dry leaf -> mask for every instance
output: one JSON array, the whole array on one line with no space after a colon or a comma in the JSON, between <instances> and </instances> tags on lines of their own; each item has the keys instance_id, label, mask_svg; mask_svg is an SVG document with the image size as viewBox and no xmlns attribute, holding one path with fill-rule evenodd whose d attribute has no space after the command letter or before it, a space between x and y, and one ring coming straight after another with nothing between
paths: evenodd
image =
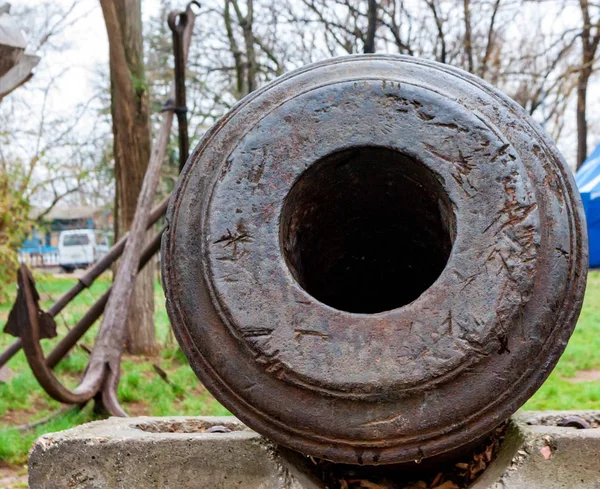
<instances>
[{"instance_id":1,"label":"dry leaf","mask_svg":"<svg viewBox=\"0 0 600 489\"><path fill-rule=\"evenodd\" d=\"M340 489L348 489L348 482L347 484L346 480L342 479L341 481L340 479Z\"/></svg>"},{"instance_id":2,"label":"dry leaf","mask_svg":"<svg viewBox=\"0 0 600 489\"><path fill-rule=\"evenodd\" d=\"M0 368L0 383L6 383L12 379L15 375L13 371L7 366L5 365Z\"/></svg>"},{"instance_id":3,"label":"dry leaf","mask_svg":"<svg viewBox=\"0 0 600 489\"><path fill-rule=\"evenodd\" d=\"M361 480L355 479L347 481L350 483L357 484L359 484L361 488L368 489L390 489L389 486L385 486L371 482L367 480L359 479Z\"/></svg>"},{"instance_id":4,"label":"dry leaf","mask_svg":"<svg viewBox=\"0 0 600 489\"><path fill-rule=\"evenodd\" d=\"M430 488L434 488L438 486L440 483L443 477L443 473L441 472L439 472L431 483Z\"/></svg>"},{"instance_id":5,"label":"dry leaf","mask_svg":"<svg viewBox=\"0 0 600 489\"><path fill-rule=\"evenodd\" d=\"M437 489L461 489L456 484L451 481L447 481L442 484L434 488Z\"/></svg>"},{"instance_id":6,"label":"dry leaf","mask_svg":"<svg viewBox=\"0 0 600 489\"><path fill-rule=\"evenodd\" d=\"M418 481L407 489L427 489L427 484L423 481Z\"/></svg>"},{"instance_id":7,"label":"dry leaf","mask_svg":"<svg viewBox=\"0 0 600 489\"><path fill-rule=\"evenodd\" d=\"M540 452L544 458L546 460L550 459L552 454L552 450L551 447L547 446L545 446L539 449Z\"/></svg>"},{"instance_id":8,"label":"dry leaf","mask_svg":"<svg viewBox=\"0 0 600 489\"><path fill-rule=\"evenodd\" d=\"M485 461L481 459L479 459L476 464L472 464L470 468L470 475L472 479L474 478L480 473L486 469L487 465Z\"/></svg>"},{"instance_id":9,"label":"dry leaf","mask_svg":"<svg viewBox=\"0 0 600 489\"><path fill-rule=\"evenodd\" d=\"M495 443L493 443L489 445L484 453L484 458L485 462L489 464L490 463L492 459L493 453L495 447Z\"/></svg>"}]
</instances>

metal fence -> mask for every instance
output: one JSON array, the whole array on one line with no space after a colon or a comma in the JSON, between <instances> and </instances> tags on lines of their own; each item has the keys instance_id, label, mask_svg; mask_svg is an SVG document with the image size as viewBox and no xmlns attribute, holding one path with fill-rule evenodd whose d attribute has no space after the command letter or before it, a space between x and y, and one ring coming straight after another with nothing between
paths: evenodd
<instances>
[{"instance_id":1,"label":"metal fence","mask_svg":"<svg viewBox=\"0 0 600 489\"><path fill-rule=\"evenodd\" d=\"M59 254L57 248L52 248L50 249L21 249L18 254L18 259L19 263L27 265L29 267L38 268L51 267L55 267L59 265Z\"/></svg>"}]
</instances>

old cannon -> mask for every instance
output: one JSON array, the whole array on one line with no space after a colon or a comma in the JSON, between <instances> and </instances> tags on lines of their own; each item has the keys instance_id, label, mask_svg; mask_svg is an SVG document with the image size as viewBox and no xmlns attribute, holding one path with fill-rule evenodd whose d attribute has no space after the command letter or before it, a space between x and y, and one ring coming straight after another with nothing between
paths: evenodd
<instances>
[{"instance_id":1,"label":"old cannon","mask_svg":"<svg viewBox=\"0 0 600 489\"><path fill-rule=\"evenodd\" d=\"M254 430L305 454L343 463L383 464L413 461L450 452L484 436L518 409L546 379L564 349L580 312L587 271L586 235L580 199L562 157L544 132L518 105L481 80L458 69L409 57L371 55L333 59L291 72L245 98L206 135L189 159L170 204L169 228L163 241L163 277L169 314L178 340L198 377L220 402Z\"/></svg>"}]
</instances>

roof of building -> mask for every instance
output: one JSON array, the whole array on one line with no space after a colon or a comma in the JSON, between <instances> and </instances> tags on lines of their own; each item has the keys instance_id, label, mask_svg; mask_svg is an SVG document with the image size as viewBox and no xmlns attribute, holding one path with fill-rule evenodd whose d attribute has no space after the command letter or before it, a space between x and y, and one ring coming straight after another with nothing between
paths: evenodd
<instances>
[{"instance_id":1,"label":"roof of building","mask_svg":"<svg viewBox=\"0 0 600 489\"><path fill-rule=\"evenodd\" d=\"M59 205L51 209L49 213L44 216L44 220L73 220L93 218L104 212L103 209L98 207L86 206L75 206ZM44 210L40 208L34 208L31 213L34 218L39 216Z\"/></svg>"}]
</instances>

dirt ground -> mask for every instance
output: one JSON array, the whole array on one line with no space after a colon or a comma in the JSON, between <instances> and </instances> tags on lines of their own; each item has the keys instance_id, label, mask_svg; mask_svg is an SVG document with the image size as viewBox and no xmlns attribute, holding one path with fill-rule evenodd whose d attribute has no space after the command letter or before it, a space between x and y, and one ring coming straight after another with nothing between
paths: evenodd
<instances>
[{"instance_id":1,"label":"dirt ground","mask_svg":"<svg viewBox=\"0 0 600 489\"><path fill-rule=\"evenodd\" d=\"M9 489L26 488L28 487L27 468L26 466L18 466L9 464L0 460L0 489Z\"/></svg>"}]
</instances>

